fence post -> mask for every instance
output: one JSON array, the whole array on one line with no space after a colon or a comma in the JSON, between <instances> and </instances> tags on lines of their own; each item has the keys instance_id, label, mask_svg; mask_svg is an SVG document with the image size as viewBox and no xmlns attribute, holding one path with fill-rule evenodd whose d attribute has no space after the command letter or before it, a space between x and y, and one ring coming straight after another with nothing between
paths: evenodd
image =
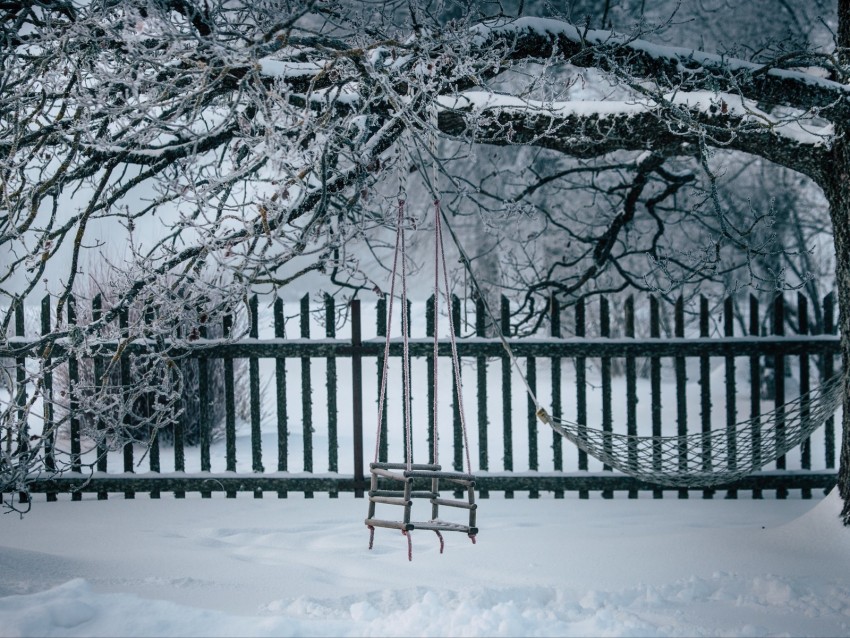
<instances>
[{"instance_id":1,"label":"fence post","mask_svg":"<svg viewBox=\"0 0 850 638\"><path fill-rule=\"evenodd\" d=\"M71 355L68 360L69 382L70 441L71 447L71 471L77 473L81 472L81 448L79 410L79 363L76 355ZM69 326L76 326L76 301L73 296L69 296L67 302L67 318ZM82 496L80 492L76 491L72 493L72 501L80 501Z\"/></svg>"},{"instance_id":2,"label":"fence post","mask_svg":"<svg viewBox=\"0 0 850 638\"><path fill-rule=\"evenodd\" d=\"M774 397L776 425L776 446L782 446L785 442L785 369L785 355L777 354L774 358L774 375L775 393ZM773 318L773 331L776 336L785 336L785 306L784 297L781 293L774 299ZM776 460L776 470L786 470L786 455L781 455ZM787 499L788 490L784 488L778 488L776 492L777 499Z\"/></svg>"},{"instance_id":3,"label":"fence post","mask_svg":"<svg viewBox=\"0 0 850 638\"><path fill-rule=\"evenodd\" d=\"M174 424L174 466L175 472L185 472L185 431L186 417L185 412L178 416ZM184 378L181 389L181 397L180 401L183 406L188 406L188 400L186 384ZM179 362L175 362L174 370L172 374L175 386L180 379L180 374L178 370ZM185 490L175 490L174 495L175 499L181 499L185 498ZM182 327L178 326L176 330L178 337L184 337L184 331ZM184 369L189 369L188 359L187 364Z\"/></svg>"},{"instance_id":4,"label":"fence post","mask_svg":"<svg viewBox=\"0 0 850 638\"><path fill-rule=\"evenodd\" d=\"M681 437L678 446L678 467L680 471L687 471L687 457L688 453L686 440L687 432L687 410L686 393L687 379L685 358L677 355L674 359L676 382L677 410L677 434ZM684 338L684 299L680 296L676 301L674 311L675 337ZM679 499L686 499L690 496L687 488L680 488L678 492Z\"/></svg>"},{"instance_id":5,"label":"fence post","mask_svg":"<svg viewBox=\"0 0 850 638\"><path fill-rule=\"evenodd\" d=\"M224 373L225 407L225 436L226 458L226 472L236 472L236 446L235 423L235 387L234 362L232 357L223 358ZM232 338L233 326L233 315L228 313L223 317L222 322L223 335L226 340ZM236 491L226 491L226 498L236 498Z\"/></svg>"},{"instance_id":6,"label":"fence post","mask_svg":"<svg viewBox=\"0 0 850 638\"><path fill-rule=\"evenodd\" d=\"M436 360L434 355L432 354L433 350L429 350L429 353L426 357L426 371L428 376L427 391L427 397L428 431L427 436L429 452L429 463L434 464L438 456L434 434L435 422L437 418L435 410L435 391L434 380ZM426 337L434 338L436 322L435 314L436 310L435 296L431 295L426 302Z\"/></svg>"},{"instance_id":7,"label":"fence post","mask_svg":"<svg viewBox=\"0 0 850 638\"><path fill-rule=\"evenodd\" d=\"M750 384L751 402L750 407L752 446L752 460L754 467L761 467L761 430L759 420L761 408L761 381L760 358L757 354L750 357ZM759 307L759 300L751 293L750 298L749 328L751 336L759 336L760 332ZM754 488L752 494L752 499L761 499L763 496L761 488Z\"/></svg>"},{"instance_id":8,"label":"fence post","mask_svg":"<svg viewBox=\"0 0 850 638\"><path fill-rule=\"evenodd\" d=\"M350 303L352 328L352 408L354 484L356 498L363 498L365 481L364 472L363 428L362 359L361 350L362 346L360 300L352 299Z\"/></svg>"},{"instance_id":9,"label":"fence post","mask_svg":"<svg viewBox=\"0 0 850 638\"><path fill-rule=\"evenodd\" d=\"M825 423L825 464L828 469L834 469L835 465L835 425L834 416L830 416ZM827 334L835 334L835 294L831 292L823 298L824 332ZM823 355L823 376L822 383L831 379L834 375L834 356L830 353Z\"/></svg>"},{"instance_id":10,"label":"fence post","mask_svg":"<svg viewBox=\"0 0 850 638\"><path fill-rule=\"evenodd\" d=\"M552 417L559 421L562 417L561 372L561 358L556 356L551 358L552 400ZM556 297L553 293L550 299L550 331L552 338L561 338L560 305ZM553 469L559 472L563 471L563 452L562 437L552 429ZM564 498L564 491L559 489L554 491L554 498L559 499Z\"/></svg>"},{"instance_id":11,"label":"fence post","mask_svg":"<svg viewBox=\"0 0 850 638\"><path fill-rule=\"evenodd\" d=\"M627 421L627 435L632 436L637 436L637 408L636 365L635 357L629 355L625 360L626 383ZM625 336L629 338L635 338L635 320L634 297L630 294L625 301ZM630 440L628 448L628 460L630 467L638 468L638 460L637 449L635 440ZM638 498L638 491L631 488L628 492L628 498L633 499Z\"/></svg>"},{"instance_id":12,"label":"fence post","mask_svg":"<svg viewBox=\"0 0 850 638\"><path fill-rule=\"evenodd\" d=\"M379 462L386 462L388 458L388 417L387 410L388 400L386 394L384 396L383 405L378 408L381 414L380 431L378 446L379 453L378 458ZM376 333L378 337L387 337L388 323L392 320L387 315L387 305L385 297L381 297L376 304ZM380 401L380 390L383 379L383 368L385 364L385 358L384 349L382 348L379 353L376 360L377 366L377 381L378 401Z\"/></svg>"},{"instance_id":13,"label":"fence post","mask_svg":"<svg viewBox=\"0 0 850 638\"><path fill-rule=\"evenodd\" d=\"M27 396L26 387L26 357L18 357L16 361L16 387L17 423L17 430L16 453L25 457L30 447L29 438L29 428L26 413ZM24 304L23 299L19 299L15 309L15 332L17 337L25 337ZM22 490L19 494L19 502L24 503L29 502L29 494ZM77 432L77 443L79 448L79 432ZM77 456L79 465L79 449L77 449ZM75 492L75 497L80 495Z\"/></svg>"},{"instance_id":14,"label":"fence post","mask_svg":"<svg viewBox=\"0 0 850 638\"><path fill-rule=\"evenodd\" d=\"M102 417L98 416L96 426L98 434L97 447L97 471L106 473L108 468L108 445L105 439L106 435L106 425ZM94 388L95 393L98 394L103 390L104 385L107 381L104 377L105 373L104 366L104 357L96 355L93 360ZM92 300L92 318L93 322L99 321L102 316L102 296L99 292ZM97 496L98 500L108 500L108 492L104 491L100 491Z\"/></svg>"},{"instance_id":15,"label":"fence post","mask_svg":"<svg viewBox=\"0 0 850 638\"><path fill-rule=\"evenodd\" d=\"M461 370L457 369L456 375L452 374L453 394L453 466L454 470L460 472L464 471L463 458L463 442L460 407L461 401L460 394L462 388L457 381L461 374ZM461 311L460 300L456 295L452 295L450 312L452 313L455 337L460 337L461 333ZM460 491L456 490L456 494L460 496Z\"/></svg>"},{"instance_id":16,"label":"fence post","mask_svg":"<svg viewBox=\"0 0 850 638\"><path fill-rule=\"evenodd\" d=\"M211 472L210 446L211 438L210 398L209 385L210 387L209 359L203 351L198 358L199 418L200 454L201 472ZM201 323L198 329L199 338L205 340L208 336L207 318L204 309L199 307L198 311ZM211 498L211 490L201 490L201 498Z\"/></svg>"},{"instance_id":17,"label":"fence post","mask_svg":"<svg viewBox=\"0 0 850 638\"><path fill-rule=\"evenodd\" d=\"M604 355L601 360L602 410L602 428L604 432L609 433L613 430L612 397L611 374L611 358ZM600 336L605 339L610 337L610 312L608 298L601 295L600 300ZM613 452L611 440L606 436L603 445L604 451L609 454ZM606 499L613 499L613 490L602 490L602 497ZM603 463L603 471L613 471L610 465Z\"/></svg>"},{"instance_id":18,"label":"fence post","mask_svg":"<svg viewBox=\"0 0 850 638\"><path fill-rule=\"evenodd\" d=\"M328 426L328 472L338 472L338 444L337 421L337 382L336 359L332 357L327 357L326 363L327 408ZM326 293L324 297L325 307L325 333L327 338L331 339L336 337L335 322L335 303L332 296ZM338 492L332 489L329 493L329 498L338 498Z\"/></svg>"},{"instance_id":19,"label":"fence post","mask_svg":"<svg viewBox=\"0 0 850 638\"><path fill-rule=\"evenodd\" d=\"M120 356L120 370L123 413L122 417L123 429L122 433L125 438L123 449L123 472L128 473L134 473L134 455L132 431L132 419L129 389L132 383L130 360L130 355L123 351ZM129 339L129 313L126 306L119 309L119 326L121 339L125 341ZM135 499L135 490L125 490L124 495L125 499ZM72 306L69 298L69 312Z\"/></svg>"},{"instance_id":20,"label":"fence post","mask_svg":"<svg viewBox=\"0 0 850 638\"><path fill-rule=\"evenodd\" d=\"M505 471L513 471L512 436L512 408L511 385L511 361L506 353L502 358L502 387L503 447L503 467ZM508 299L501 295L500 317L502 334L508 339L511 333L510 316L510 304ZM514 490L505 490L505 499L514 498Z\"/></svg>"},{"instance_id":21,"label":"fence post","mask_svg":"<svg viewBox=\"0 0 850 638\"><path fill-rule=\"evenodd\" d=\"M661 373L661 360L659 356L650 357L651 413L652 437L660 437L662 433ZM660 339L660 310L659 299L655 296L650 296L650 338L655 339ZM660 471L662 467L661 451L658 446L653 446L652 465L654 470ZM653 491L653 499L663 499L663 490L656 487Z\"/></svg>"},{"instance_id":22,"label":"fence post","mask_svg":"<svg viewBox=\"0 0 850 638\"><path fill-rule=\"evenodd\" d=\"M42 364L44 371L44 387L43 392L44 414L44 427L45 439L44 443L45 467L51 475L56 470L55 457L55 421L53 391L53 383L51 367L51 345L46 345L42 354ZM41 334L46 337L50 332L50 295L48 294L42 299L41 310ZM45 499L49 502L55 502L57 498L57 492L48 492Z\"/></svg>"},{"instance_id":23,"label":"fence post","mask_svg":"<svg viewBox=\"0 0 850 638\"><path fill-rule=\"evenodd\" d=\"M251 436L252 458L252 472L257 473L264 473L264 468L262 461L262 442L261 419L260 390L259 365L257 357L249 357L249 382L251 413ZM258 317L258 298L256 294L249 298L249 338L254 339L259 339ZM263 498L263 493L261 489L255 489L253 494L255 499Z\"/></svg>"},{"instance_id":24,"label":"fence post","mask_svg":"<svg viewBox=\"0 0 850 638\"><path fill-rule=\"evenodd\" d=\"M530 395L527 398L528 451L529 471L536 471L539 469L538 460L538 452L537 429L536 407ZM532 393L537 396L537 379L536 358L530 355L527 359L527 381ZM535 489L529 489L529 497L534 499L539 498L539 491Z\"/></svg>"},{"instance_id":25,"label":"fence post","mask_svg":"<svg viewBox=\"0 0 850 638\"><path fill-rule=\"evenodd\" d=\"M575 357L576 383L577 419L580 436L585 436L587 421L587 396L586 357ZM586 336L586 313L585 300L582 296L577 302L575 308L575 333L577 337L582 338ZM584 450L578 449L578 470L583 471L588 471L588 461L587 454ZM579 499L589 499L589 490L579 490Z\"/></svg>"},{"instance_id":26,"label":"fence post","mask_svg":"<svg viewBox=\"0 0 850 638\"><path fill-rule=\"evenodd\" d=\"M151 427L151 435L148 452L149 458L149 469L151 473L159 474L161 470L161 464L159 430ZM144 415L147 418L151 418L154 410L154 403L156 399L155 393L149 392L144 395L143 401L145 406ZM153 323L155 318L151 300L149 300L144 309L144 320L146 328L150 328ZM150 491L150 499L159 499L161 496L159 489L154 489ZM148 364L148 370L150 370L150 364Z\"/></svg>"},{"instance_id":27,"label":"fence post","mask_svg":"<svg viewBox=\"0 0 850 638\"><path fill-rule=\"evenodd\" d=\"M699 358L700 370L701 427L702 434L701 465L703 472L712 472L712 463L711 416L712 407L710 381L710 361L708 355L704 355ZM700 299L699 322L700 337L705 338L709 337L709 319L708 300L701 294ZM712 489L704 489L703 494L703 499L711 499L716 491Z\"/></svg>"},{"instance_id":28,"label":"fence post","mask_svg":"<svg viewBox=\"0 0 850 638\"><path fill-rule=\"evenodd\" d=\"M408 409L412 410L414 398L412 391L408 397L411 406L408 406L406 401L402 399L402 416L401 420L404 452L403 456L405 463L410 462L414 459L412 433L410 442L408 439L408 434L406 425L408 417ZM403 352L401 358L402 363L401 370L403 380L402 387L412 388L412 372L410 361L405 362ZM404 319L406 322L408 334L410 338L411 326L411 303L408 299L403 308L405 315ZM407 456L409 451L410 458ZM404 390L401 395L404 396Z\"/></svg>"},{"instance_id":29,"label":"fence post","mask_svg":"<svg viewBox=\"0 0 850 638\"><path fill-rule=\"evenodd\" d=\"M276 409L277 425L277 438L278 456L277 471L282 472L288 472L288 423L286 373L286 358L276 356L275 364ZM274 320L274 332L276 340L285 338L284 307L282 298L276 297L273 308ZM288 494L287 490L278 490L278 498L287 498Z\"/></svg>"},{"instance_id":30,"label":"fence post","mask_svg":"<svg viewBox=\"0 0 850 638\"><path fill-rule=\"evenodd\" d=\"M736 390L736 365L734 356L725 356L725 389L727 444L728 455L727 460L727 468L733 472L737 467L737 439L735 425L737 421ZM724 300L724 337L734 337L734 311L733 300L731 295ZM727 489L725 499L737 499L737 489Z\"/></svg>"},{"instance_id":31,"label":"fence post","mask_svg":"<svg viewBox=\"0 0 850 638\"><path fill-rule=\"evenodd\" d=\"M487 395L487 357L477 357L476 361L477 383L478 425L479 469L484 472L488 471L488 442L487 438L488 430ZM486 314L485 301L480 292L476 297L476 336L480 338L486 337ZM488 498L490 493L486 490L479 490L480 498Z\"/></svg>"},{"instance_id":32,"label":"fence post","mask_svg":"<svg viewBox=\"0 0 850 638\"><path fill-rule=\"evenodd\" d=\"M303 458L304 472L313 473L313 439L312 398L311 361L310 356L301 356L301 380L303 452ZM305 339L310 339L310 319L309 294L305 294L300 301L300 338ZM304 498L313 498L314 493L305 489Z\"/></svg>"},{"instance_id":33,"label":"fence post","mask_svg":"<svg viewBox=\"0 0 850 638\"><path fill-rule=\"evenodd\" d=\"M808 298L798 291L797 301L798 311L798 319L797 332L801 335L809 335ZM799 389L800 395L805 396L810 390L810 360L808 354L802 353L799 357L800 385ZM805 470L811 470L811 441L809 436L801 443L801 467ZM800 404L801 421L807 429L810 419L810 409L809 398L804 398ZM803 488L801 493L802 499L811 499L811 489Z\"/></svg>"}]
</instances>

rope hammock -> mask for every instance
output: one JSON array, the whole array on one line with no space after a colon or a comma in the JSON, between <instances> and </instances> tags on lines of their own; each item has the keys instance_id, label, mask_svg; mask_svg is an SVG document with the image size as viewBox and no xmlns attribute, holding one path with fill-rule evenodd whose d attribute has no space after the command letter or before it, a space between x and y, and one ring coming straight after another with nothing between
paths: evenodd
<instances>
[{"instance_id":1,"label":"rope hammock","mask_svg":"<svg viewBox=\"0 0 850 638\"><path fill-rule=\"evenodd\" d=\"M722 428L687 435L659 436L624 435L553 417L539 403L488 304L473 273L469 259L447 219L445 223L459 252L461 260L509 358L520 377L541 421L585 452L614 469L640 480L670 487L691 488L706 487L729 483L761 468L802 443L821 425L833 416L843 399L842 375L836 375L816 388L762 415Z\"/></svg>"},{"instance_id":2,"label":"rope hammock","mask_svg":"<svg viewBox=\"0 0 850 638\"><path fill-rule=\"evenodd\" d=\"M478 530L476 526L475 480L472 471L462 397L460 368L452 312L448 313L451 348L456 395L467 469L467 473L443 471L439 462L437 405L438 369L438 323L439 311L436 305L440 295L440 274L444 284L442 292L447 304L450 304L450 291L443 245L442 227L439 200L434 201L435 262L434 297L435 302L433 358L434 362L433 388L434 404L432 464L417 464L413 462L412 441L409 330L407 311L407 284L405 250L405 229L404 200L399 198L395 245L389 297L388 318L380 390L374 460L370 465L369 511L365 523L370 532L369 549L373 548L375 527L398 529L407 537L408 559L412 560L411 532L415 529L435 531L440 543L440 553L444 553L444 542L441 532L464 532L474 543ZM393 303L399 267L399 256L401 285L402 374L406 448L404 463L379 462L379 454L387 385ZM462 509L468 511L468 522L458 523L442 520L439 515L440 506ZM431 504L431 518L424 521L411 521L414 499L425 499ZM403 508L402 520L376 519L376 504L399 506ZM443 499L440 494L440 480L453 484L456 490L466 489L467 500ZM401 485L401 489L384 489L380 480Z\"/></svg>"},{"instance_id":3,"label":"rope hammock","mask_svg":"<svg viewBox=\"0 0 850 638\"><path fill-rule=\"evenodd\" d=\"M623 473L643 481L674 487L689 488L706 487L729 483L759 469L804 442L812 432L832 416L841 404L843 387L840 376L836 376L817 388L767 413L725 428L679 436L640 436L619 434L560 419L553 419L540 407L537 415L558 433L595 458Z\"/></svg>"}]
</instances>

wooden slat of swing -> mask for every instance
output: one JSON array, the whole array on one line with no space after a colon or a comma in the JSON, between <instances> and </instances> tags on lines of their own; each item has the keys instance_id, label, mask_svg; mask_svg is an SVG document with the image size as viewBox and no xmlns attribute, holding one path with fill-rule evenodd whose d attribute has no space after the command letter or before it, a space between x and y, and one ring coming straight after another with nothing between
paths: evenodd
<instances>
[{"instance_id":1,"label":"wooden slat of swing","mask_svg":"<svg viewBox=\"0 0 850 638\"><path fill-rule=\"evenodd\" d=\"M376 476L380 476L394 480L405 482L407 478L403 475L386 470L378 468L372 468L371 473Z\"/></svg>"},{"instance_id":2,"label":"wooden slat of swing","mask_svg":"<svg viewBox=\"0 0 850 638\"><path fill-rule=\"evenodd\" d=\"M398 481L404 481L408 479L435 479L446 480L451 482L469 487L475 487L475 476L471 474L456 472L441 471L439 465L421 465L418 467L438 468L436 469L415 469L407 470L407 465L403 463L371 463L371 474ZM401 474L391 471L393 469L404 470ZM411 468L418 468L415 463Z\"/></svg>"},{"instance_id":3,"label":"wooden slat of swing","mask_svg":"<svg viewBox=\"0 0 850 638\"><path fill-rule=\"evenodd\" d=\"M470 474L455 472L429 471L412 470L403 472L404 478L416 479L420 478L425 479L435 479L446 480L455 483L471 487L475 485L475 477Z\"/></svg>"},{"instance_id":4,"label":"wooden slat of swing","mask_svg":"<svg viewBox=\"0 0 850 638\"><path fill-rule=\"evenodd\" d=\"M478 531L477 527L442 521L418 521L410 523L410 526L416 530L432 531L461 532L470 535L477 535Z\"/></svg>"},{"instance_id":5,"label":"wooden slat of swing","mask_svg":"<svg viewBox=\"0 0 850 638\"><path fill-rule=\"evenodd\" d=\"M465 501L446 499L434 498L430 500L432 504L441 505L458 508L472 510L477 509L477 504Z\"/></svg>"},{"instance_id":6,"label":"wooden slat of swing","mask_svg":"<svg viewBox=\"0 0 850 638\"><path fill-rule=\"evenodd\" d=\"M375 496L370 496L370 500L375 503L379 503L391 505L405 506L410 506L412 502L410 500L406 500L403 496L394 498L395 497Z\"/></svg>"},{"instance_id":7,"label":"wooden slat of swing","mask_svg":"<svg viewBox=\"0 0 850 638\"><path fill-rule=\"evenodd\" d=\"M438 471L442 469L440 464L420 464L414 463L409 465L406 463L374 462L370 464L370 469L399 470L415 470Z\"/></svg>"},{"instance_id":8,"label":"wooden slat of swing","mask_svg":"<svg viewBox=\"0 0 850 638\"><path fill-rule=\"evenodd\" d=\"M414 529L414 523L405 523L402 521L391 521L372 518L365 519L365 525L372 527L377 527L393 529L399 529L405 531L410 531Z\"/></svg>"},{"instance_id":9,"label":"wooden slat of swing","mask_svg":"<svg viewBox=\"0 0 850 638\"><path fill-rule=\"evenodd\" d=\"M371 497L379 497L402 498L405 494L404 490L370 490L368 495ZM409 498L422 498L426 499L439 498L439 492L427 491L411 491Z\"/></svg>"}]
</instances>

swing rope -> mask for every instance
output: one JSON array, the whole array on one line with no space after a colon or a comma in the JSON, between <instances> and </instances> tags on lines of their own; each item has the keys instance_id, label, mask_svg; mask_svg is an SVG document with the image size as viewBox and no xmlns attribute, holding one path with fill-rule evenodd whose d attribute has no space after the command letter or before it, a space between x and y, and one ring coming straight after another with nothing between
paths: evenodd
<instances>
[{"instance_id":1,"label":"swing rope","mask_svg":"<svg viewBox=\"0 0 850 638\"><path fill-rule=\"evenodd\" d=\"M401 272L402 284L402 295L401 299L402 311L401 323L403 346L403 371L404 401L406 457L407 469L412 469L412 441L411 408L410 367L409 342L409 331L407 289L406 246L403 221L404 213L404 200L399 199L399 216L401 240L400 244L402 264Z\"/></svg>"},{"instance_id":2,"label":"swing rope","mask_svg":"<svg viewBox=\"0 0 850 638\"><path fill-rule=\"evenodd\" d=\"M388 321L386 331L380 390L379 397L377 427L375 446L374 463L379 461L380 442L384 412L388 374L388 368L391 333L391 321ZM399 200L398 214L395 245L389 295L388 316L391 320L392 315L399 256L403 253L400 249L403 238L403 201ZM405 397L409 396L409 388L405 388ZM406 267L402 262L402 270Z\"/></svg>"},{"instance_id":3,"label":"swing rope","mask_svg":"<svg viewBox=\"0 0 850 638\"><path fill-rule=\"evenodd\" d=\"M378 463L388 377L388 366L392 331L391 327L396 281L400 270L402 315L401 324L403 353L402 357L404 396L406 455L407 470L411 469L413 461L409 338L410 332L407 309L407 281L405 223L404 215L405 201L399 197L398 207L396 237L388 305L388 315L381 380L374 461ZM462 386L454 320L451 311L451 298L442 230L440 202L438 198L434 202L435 264L434 295L435 303L441 293L447 306L452 360L457 402L467 471L471 474L472 468L462 391ZM433 387L434 391L433 456L435 465L439 463L438 448L438 352L439 338L438 321L439 311L435 304L434 320L434 343L433 347L434 363ZM443 279L443 289L440 290L440 275Z\"/></svg>"},{"instance_id":4,"label":"swing rope","mask_svg":"<svg viewBox=\"0 0 850 638\"><path fill-rule=\"evenodd\" d=\"M455 327L452 309L444 247L443 243L440 200L436 199L434 203L435 209L434 221L435 227L436 247L439 257L444 283L444 296L448 313L448 317L453 368L460 421L467 471L471 474L472 470L463 402L459 358L457 348ZM435 380L436 378L436 355L435 357ZM436 410L435 412L435 430L436 428ZM435 328L435 340L437 334ZM435 307L435 318L437 313Z\"/></svg>"},{"instance_id":5,"label":"swing rope","mask_svg":"<svg viewBox=\"0 0 850 638\"><path fill-rule=\"evenodd\" d=\"M441 215L445 220L445 224L459 254L461 262L468 273L476 293L481 301L489 318L496 331L497 336L510 361L523 383L527 394L534 404L537 417L546 424L551 424L551 418L545 409L538 400L535 393L530 386L517 358L513 352L492 311L486 297L473 273L470 260L456 234L446 218L444 212L440 211Z\"/></svg>"}]
</instances>

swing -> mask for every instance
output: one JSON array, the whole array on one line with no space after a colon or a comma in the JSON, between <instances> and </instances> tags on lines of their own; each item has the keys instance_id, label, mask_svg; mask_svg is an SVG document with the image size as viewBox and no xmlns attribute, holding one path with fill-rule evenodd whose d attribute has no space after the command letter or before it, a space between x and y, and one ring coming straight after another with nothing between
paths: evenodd
<instances>
[{"instance_id":1,"label":"swing","mask_svg":"<svg viewBox=\"0 0 850 638\"><path fill-rule=\"evenodd\" d=\"M472 472L463 406L459 364L453 319L449 311L449 327L454 375L467 468L467 472L443 471L438 459L437 393L438 332L437 327L440 275L442 271L446 304L450 304L447 270L443 248L442 230L439 200L435 200L435 274L434 379L433 463L421 464L413 463L410 399L410 375L409 330L407 315L407 295L404 221L404 200L399 198L395 248L389 298L388 314L391 319L399 257L401 257L401 298L402 314L401 325L403 349L403 372L405 427L407 446L404 462L379 462L379 447L388 374L391 329L387 328L382 371L374 463L370 464L370 481L368 514L365 523L370 532L369 549L373 548L375 527L397 529L406 537L408 546L408 559L412 560L411 532L415 530L434 531L439 540L441 555L444 549L443 532L460 532L466 534L474 544L478 530L476 525L475 478ZM440 519L440 506L468 510L467 524L450 522ZM419 521L411 520L414 500L427 500L431 506L431 519ZM390 520L376 518L377 504L404 508L401 518ZM456 490L466 489L467 500L441 498L440 481L451 484Z\"/></svg>"}]
</instances>

